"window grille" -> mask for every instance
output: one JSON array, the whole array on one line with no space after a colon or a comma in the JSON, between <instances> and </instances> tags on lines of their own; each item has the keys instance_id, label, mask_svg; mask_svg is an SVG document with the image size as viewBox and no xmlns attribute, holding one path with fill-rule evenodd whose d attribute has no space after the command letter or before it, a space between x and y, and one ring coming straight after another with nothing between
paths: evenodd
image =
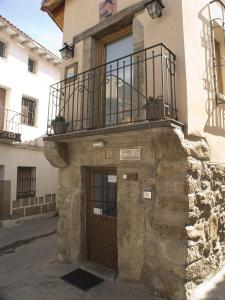
<instances>
[{"instance_id":1,"label":"window grille","mask_svg":"<svg viewBox=\"0 0 225 300\"><path fill-rule=\"evenodd\" d=\"M24 97L22 99L22 124L32 126L36 125L35 124L35 119L36 103L35 101Z\"/></svg>"},{"instance_id":2,"label":"window grille","mask_svg":"<svg viewBox=\"0 0 225 300\"><path fill-rule=\"evenodd\" d=\"M0 57L5 58L6 56L6 44L4 42L0 41Z\"/></svg>"},{"instance_id":3,"label":"window grille","mask_svg":"<svg viewBox=\"0 0 225 300\"><path fill-rule=\"evenodd\" d=\"M24 198L33 197L35 196L36 188L36 167L18 167L17 170L17 199Z\"/></svg>"},{"instance_id":4,"label":"window grille","mask_svg":"<svg viewBox=\"0 0 225 300\"><path fill-rule=\"evenodd\" d=\"M32 73L35 73L36 71L36 63L33 59L29 58L28 61L28 71Z\"/></svg>"}]
</instances>

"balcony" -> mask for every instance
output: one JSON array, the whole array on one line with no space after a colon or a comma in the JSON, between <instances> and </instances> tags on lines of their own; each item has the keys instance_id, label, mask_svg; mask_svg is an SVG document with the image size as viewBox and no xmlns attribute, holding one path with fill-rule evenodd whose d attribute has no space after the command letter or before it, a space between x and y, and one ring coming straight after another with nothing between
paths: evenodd
<instances>
[{"instance_id":1,"label":"balcony","mask_svg":"<svg viewBox=\"0 0 225 300\"><path fill-rule=\"evenodd\" d=\"M7 142L20 142L21 140L21 114L17 112L2 108L0 108L0 140Z\"/></svg>"},{"instance_id":2,"label":"balcony","mask_svg":"<svg viewBox=\"0 0 225 300\"><path fill-rule=\"evenodd\" d=\"M127 126L139 123L148 123L154 121L166 119L177 120L176 97L176 68L175 64L176 56L162 43L124 57L120 58L109 63L99 66L57 83L50 87L50 95L47 130L48 135L55 135L73 132L85 132L102 128Z\"/></svg>"}]
</instances>

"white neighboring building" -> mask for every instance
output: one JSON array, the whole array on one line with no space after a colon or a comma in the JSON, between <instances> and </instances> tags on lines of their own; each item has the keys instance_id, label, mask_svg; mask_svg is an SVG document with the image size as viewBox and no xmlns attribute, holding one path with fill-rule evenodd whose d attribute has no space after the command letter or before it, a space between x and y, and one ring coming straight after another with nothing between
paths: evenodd
<instances>
[{"instance_id":1,"label":"white neighboring building","mask_svg":"<svg viewBox=\"0 0 225 300\"><path fill-rule=\"evenodd\" d=\"M48 111L49 86L60 80L60 59L41 45L35 41L0 15L0 220L3 219L22 217L49 212L55 210L55 199L57 175L57 170L51 166L44 156L43 150L42 137L46 132L46 122Z\"/></svg>"}]
</instances>

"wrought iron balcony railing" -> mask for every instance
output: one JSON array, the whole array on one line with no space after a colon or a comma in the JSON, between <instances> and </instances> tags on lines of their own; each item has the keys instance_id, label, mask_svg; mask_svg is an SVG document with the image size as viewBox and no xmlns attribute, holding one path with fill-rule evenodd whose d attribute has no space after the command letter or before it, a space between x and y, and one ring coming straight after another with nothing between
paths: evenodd
<instances>
[{"instance_id":1,"label":"wrought iron balcony railing","mask_svg":"<svg viewBox=\"0 0 225 300\"><path fill-rule=\"evenodd\" d=\"M48 135L57 134L76 131L87 130L119 125L130 124L136 122L144 122L154 120L159 120L165 118L177 119L175 75L176 68L175 64L176 56L164 44L159 44L143 50L86 71L75 76L57 83L50 87L50 96L48 118Z\"/></svg>"},{"instance_id":2,"label":"wrought iron balcony railing","mask_svg":"<svg viewBox=\"0 0 225 300\"><path fill-rule=\"evenodd\" d=\"M4 108L0 108L0 139L4 139L7 140L20 142L21 140L21 114L17 112L9 110Z\"/></svg>"}]
</instances>

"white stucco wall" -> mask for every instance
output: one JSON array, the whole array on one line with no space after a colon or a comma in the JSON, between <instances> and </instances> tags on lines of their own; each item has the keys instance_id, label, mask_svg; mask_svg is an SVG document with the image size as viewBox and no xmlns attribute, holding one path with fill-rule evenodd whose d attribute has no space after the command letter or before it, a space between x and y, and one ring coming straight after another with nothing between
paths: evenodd
<instances>
[{"instance_id":1,"label":"white stucco wall","mask_svg":"<svg viewBox=\"0 0 225 300\"><path fill-rule=\"evenodd\" d=\"M56 193L57 179L57 169L53 168L45 158L44 153L41 147L43 145L42 138L46 133L49 95L49 89L50 85L60 80L60 67L56 65L35 53L30 51L26 46L22 46L15 40L11 39L9 35L3 31L0 32L0 40L7 42L7 58L0 58L0 87L6 89L6 99L5 108L14 111L21 112L22 96L26 96L37 101L35 127L22 125L22 143L18 146L11 144L7 144L0 142L0 160L1 172L1 180L11 180L11 201L16 200L17 176L17 167L21 166L32 167L36 167L36 196L40 197L49 194ZM28 57L33 58L37 63L37 72L34 74L28 72ZM28 147L20 147L28 145L26 144L35 146L32 149Z\"/></svg>"},{"instance_id":2,"label":"white stucco wall","mask_svg":"<svg viewBox=\"0 0 225 300\"><path fill-rule=\"evenodd\" d=\"M11 180L11 197L12 201L16 199L17 175L17 167L36 167L36 196L39 197L44 196L47 194L55 194L57 185L57 178L58 170L52 167L46 159L42 150L32 149L17 147L14 145L0 144L0 166L5 164L4 176L4 180Z\"/></svg>"},{"instance_id":3,"label":"white stucco wall","mask_svg":"<svg viewBox=\"0 0 225 300\"><path fill-rule=\"evenodd\" d=\"M7 59L0 58L0 87L7 89L7 96L6 108L14 111L21 112L22 96L26 96L37 101L37 110L35 123L35 127L31 127L23 125L22 128L22 141L25 142L33 141L46 133L47 125L48 102L49 96L49 89L50 85L60 80L60 68L52 63L30 51L26 46L23 47L13 40L6 34L4 32L0 32L0 39L7 42L8 50ZM28 71L28 57L30 57L37 61L37 71L34 75Z\"/></svg>"}]
</instances>

